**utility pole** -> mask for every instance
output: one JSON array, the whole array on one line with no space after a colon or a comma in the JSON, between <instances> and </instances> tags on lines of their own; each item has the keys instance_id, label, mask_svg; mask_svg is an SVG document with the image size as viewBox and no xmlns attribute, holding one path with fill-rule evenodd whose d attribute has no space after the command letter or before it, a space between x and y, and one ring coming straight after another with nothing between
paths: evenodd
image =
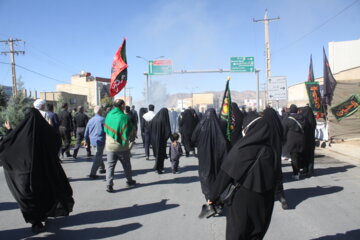
<instances>
[{"instance_id":1,"label":"utility pole","mask_svg":"<svg viewBox=\"0 0 360 240\"><path fill-rule=\"evenodd\" d=\"M14 97L17 93L16 75L15 66L15 59L14 54L25 54L25 51L15 51L14 48L14 42L19 42L23 40L10 38L7 40L1 40L0 42L4 42L5 44L9 44L10 51L1 52L1 54L7 55L5 54L9 53L10 55L12 71L12 89L13 95Z\"/></svg>"},{"instance_id":2,"label":"utility pole","mask_svg":"<svg viewBox=\"0 0 360 240\"><path fill-rule=\"evenodd\" d=\"M270 47L269 28L269 22L272 21L278 20L281 18L279 17L275 18L271 18L269 19L267 14L267 10L266 8L264 19L261 19L257 20L253 19L253 22L264 22L265 30L265 44L266 62L266 71L267 81L271 76L271 62L270 57L271 59L270 51Z\"/></svg>"},{"instance_id":3,"label":"utility pole","mask_svg":"<svg viewBox=\"0 0 360 240\"><path fill-rule=\"evenodd\" d=\"M132 104L132 100L131 91L132 87L128 87L127 90L128 88L128 94L129 102L129 106L133 105Z\"/></svg>"}]
</instances>

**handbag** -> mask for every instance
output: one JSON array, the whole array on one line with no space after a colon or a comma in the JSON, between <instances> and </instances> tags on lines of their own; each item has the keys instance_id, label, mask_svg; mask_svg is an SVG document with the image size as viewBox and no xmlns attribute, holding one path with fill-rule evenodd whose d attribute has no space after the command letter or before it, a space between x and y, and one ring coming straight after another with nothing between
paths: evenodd
<instances>
[{"instance_id":1,"label":"handbag","mask_svg":"<svg viewBox=\"0 0 360 240\"><path fill-rule=\"evenodd\" d=\"M234 183L234 182L231 181L220 195L219 198L219 202L223 204L231 205L232 201L237 189L241 186L241 182L246 178L248 174L255 164L254 163L258 160L265 150L265 147L262 147L257 156L256 160L246 172L247 173L243 175L239 181Z\"/></svg>"},{"instance_id":2,"label":"handbag","mask_svg":"<svg viewBox=\"0 0 360 240\"><path fill-rule=\"evenodd\" d=\"M239 182L236 182L235 184L232 182L231 181L228 185L220 195L219 200L222 204L224 204L231 205L232 201L233 198L236 191L241 185Z\"/></svg>"}]
</instances>

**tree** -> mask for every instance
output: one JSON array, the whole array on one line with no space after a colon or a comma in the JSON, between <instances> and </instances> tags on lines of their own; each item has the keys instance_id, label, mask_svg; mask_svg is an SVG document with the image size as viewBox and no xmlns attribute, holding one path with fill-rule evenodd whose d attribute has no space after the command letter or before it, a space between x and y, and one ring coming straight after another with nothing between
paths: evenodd
<instances>
[{"instance_id":1,"label":"tree","mask_svg":"<svg viewBox=\"0 0 360 240\"><path fill-rule=\"evenodd\" d=\"M14 128L19 125L24 118L25 116L25 109L29 107L32 107L33 101L32 99L25 97L25 96L22 91L18 91L17 95L11 97L5 110L1 112L1 119L4 121L9 121L12 127L13 128Z\"/></svg>"},{"instance_id":2,"label":"tree","mask_svg":"<svg viewBox=\"0 0 360 240\"><path fill-rule=\"evenodd\" d=\"M0 86L0 111L4 110L2 109L6 107L6 105L8 98L6 95L5 91L3 87L4 86Z\"/></svg>"},{"instance_id":3,"label":"tree","mask_svg":"<svg viewBox=\"0 0 360 240\"><path fill-rule=\"evenodd\" d=\"M111 97L107 96L101 99L101 104L104 109L107 109L108 107L112 107L113 101Z\"/></svg>"},{"instance_id":4,"label":"tree","mask_svg":"<svg viewBox=\"0 0 360 240\"><path fill-rule=\"evenodd\" d=\"M62 106L65 102L65 99L61 96L57 99L56 106L54 106L54 111L55 113L59 113L61 112Z\"/></svg>"}]
</instances>

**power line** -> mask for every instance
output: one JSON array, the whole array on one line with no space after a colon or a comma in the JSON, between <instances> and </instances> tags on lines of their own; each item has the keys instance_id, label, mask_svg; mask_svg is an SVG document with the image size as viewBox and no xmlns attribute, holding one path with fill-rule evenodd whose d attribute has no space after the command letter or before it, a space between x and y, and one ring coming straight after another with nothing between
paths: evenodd
<instances>
[{"instance_id":1,"label":"power line","mask_svg":"<svg viewBox=\"0 0 360 240\"><path fill-rule=\"evenodd\" d=\"M74 86L85 88L89 88L90 89L91 87L84 86L82 85L78 85L70 83L67 81L60 80L49 76L38 72L25 67L20 65L16 64L16 66L27 71L40 76L45 78L53 80L61 83L70 84ZM9 63L5 63L3 64L7 64ZM0 62L0 63L4 63L2 62Z\"/></svg>"},{"instance_id":2,"label":"power line","mask_svg":"<svg viewBox=\"0 0 360 240\"><path fill-rule=\"evenodd\" d=\"M336 14L329 18L324 22L316 27L312 30L299 38L283 48L280 49L273 52L273 54L279 52L280 52L290 47L296 43L300 41L316 31L338 16L354 5L360 1L360 0L357 0L351 3L351 4L347 6Z\"/></svg>"},{"instance_id":3,"label":"power line","mask_svg":"<svg viewBox=\"0 0 360 240\"><path fill-rule=\"evenodd\" d=\"M45 78L47 78L58 82L65 83L70 83L68 82L54 78L41 73L35 71L27 68L20 65L16 64L16 66L29 72L36 74Z\"/></svg>"},{"instance_id":4,"label":"power line","mask_svg":"<svg viewBox=\"0 0 360 240\"><path fill-rule=\"evenodd\" d=\"M62 61L56 58L51 56L42 50L40 50L40 49L36 47L32 44L27 43L27 46L31 45L30 46L31 48L44 56L51 60L55 63L59 63L64 66L68 68L67 71L70 71L70 69L71 67L71 72L73 72L74 69L76 73L77 72L82 68L78 68L65 63Z\"/></svg>"}]
</instances>

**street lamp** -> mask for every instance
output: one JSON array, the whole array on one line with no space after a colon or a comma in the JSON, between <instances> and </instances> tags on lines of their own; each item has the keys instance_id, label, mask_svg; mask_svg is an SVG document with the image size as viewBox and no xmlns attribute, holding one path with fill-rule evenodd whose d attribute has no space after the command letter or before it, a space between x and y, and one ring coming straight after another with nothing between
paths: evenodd
<instances>
[{"instance_id":1,"label":"street lamp","mask_svg":"<svg viewBox=\"0 0 360 240\"><path fill-rule=\"evenodd\" d=\"M149 103L149 73L146 73L145 71L144 75L146 76L146 100L148 106ZM148 59L141 56L137 56L135 57L143 60L147 63L148 67L149 65L149 61ZM164 58L164 56L160 56L156 58L153 59L157 59Z\"/></svg>"}]
</instances>

